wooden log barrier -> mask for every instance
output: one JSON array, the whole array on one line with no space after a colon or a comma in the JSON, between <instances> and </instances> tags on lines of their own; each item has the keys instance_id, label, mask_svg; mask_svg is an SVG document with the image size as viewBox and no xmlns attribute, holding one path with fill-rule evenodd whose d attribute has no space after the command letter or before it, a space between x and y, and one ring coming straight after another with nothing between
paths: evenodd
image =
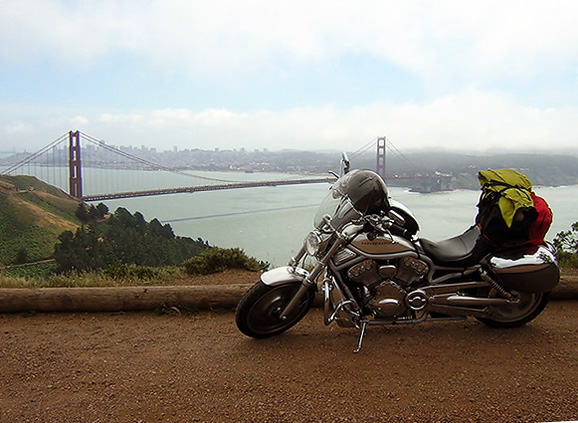
<instances>
[{"instance_id":1,"label":"wooden log barrier","mask_svg":"<svg viewBox=\"0 0 578 423\"><path fill-rule=\"evenodd\" d=\"M84 288L47 288L29 289L25 288L5 289L0 289L0 311L5 313L26 311L53 312L96 312L155 310L162 305L194 309L194 308L205 309L215 307L230 308L235 306L249 287L245 285L228 285L226 286L192 286L140 287L106 287Z\"/></svg>"},{"instance_id":2,"label":"wooden log barrier","mask_svg":"<svg viewBox=\"0 0 578 423\"><path fill-rule=\"evenodd\" d=\"M162 306L193 309L234 308L251 285L213 285L211 286L162 286L140 287L106 287L84 288L0 288L0 313L9 313L33 311L44 312L106 312L129 311L150 311ZM551 300L578 300L578 276L563 276L559 285L555 287L551 294ZM322 306L322 293L318 291L314 306Z\"/></svg>"},{"instance_id":3,"label":"wooden log barrier","mask_svg":"<svg viewBox=\"0 0 578 423\"><path fill-rule=\"evenodd\" d=\"M568 275L562 274L560 280L559 284L553 289L550 295L550 300L574 300L578 299L578 275Z\"/></svg>"},{"instance_id":4,"label":"wooden log barrier","mask_svg":"<svg viewBox=\"0 0 578 423\"><path fill-rule=\"evenodd\" d=\"M216 285L212 286L165 286L143 287L105 287L83 288L4 288L0 289L0 313L9 313L33 311L42 312L106 312L129 311L148 311L155 310L161 306L174 307L188 309L234 308L251 285ZM319 294L316 302L318 306L321 298Z\"/></svg>"}]
</instances>

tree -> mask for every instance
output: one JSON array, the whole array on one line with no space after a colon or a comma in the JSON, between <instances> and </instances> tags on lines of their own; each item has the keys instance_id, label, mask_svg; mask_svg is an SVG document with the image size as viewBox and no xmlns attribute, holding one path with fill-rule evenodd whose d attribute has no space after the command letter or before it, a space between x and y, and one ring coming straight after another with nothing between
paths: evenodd
<instances>
[{"instance_id":1,"label":"tree","mask_svg":"<svg viewBox=\"0 0 578 423\"><path fill-rule=\"evenodd\" d=\"M152 235L152 236L156 236L168 239L174 239L175 236L170 225L168 224L162 225L159 220L155 218L149 224L148 229L148 233Z\"/></svg>"},{"instance_id":2,"label":"tree","mask_svg":"<svg viewBox=\"0 0 578 423\"><path fill-rule=\"evenodd\" d=\"M96 211L97 217L101 219L105 217L109 212L109 210L107 206L103 203L99 203L96 207Z\"/></svg>"},{"instance_id":3,"label":"tree","mask_svg":"<svg viewBox=\"0 0 578 423\"><path fill-rule=\"evenodd\" d=\"M89 213L86 208L86 206L84 203L80 203L75 213L75 215L79 220L82 224L86 224L90 220Z\"/></svg>"},{"instance_id":4,"label":"tree","mask_svg":"<svg viewBox=\"0 0 578 423\"><path fill-rule=\"evenodd\" d=\"M137 219L126 209L120 206L114 213L112 223L120 225L120 227L129 228L135 228L137 225Z\"/></svg>"},{"instance_id":5,"label":"tree","mask_svg":"<svg viewBox=\"0 0 578 423\"><path fill-rule=\"evenodd\" d=\"M576 222L571 225L571 229L568 231L563 231L557 234L554 240L554 246L556 247L558 260L562 266L569 267L578 267L578 222Z\"/></svg>"},{"instance_id":6,"label":"tree","mask_svg":"<svg viewBox=\"0 0 578 423\"><path fill-rule=\"evenodd\" d=\"M109 219L88 219L86 223L74 233L67 231L59 235L59 242L55 247L55 259L62 271L73 269L86 270L103 268L116 264L126 265L131 264L150 266L179 265L210 247L201 239L195 240L188 238L175 237L170 224L163 225L158 219L153 219L149 224L141 213L136 211L134 215L120 206ZM92 206L87 214L94 218L102 208Z\"/></svg>"},{"instance_id":7,"label":"tree","mask_svg":"<svg viewBox=\"0 0 578 423\"><path fill-rule=\"evenodd\" d=\"M92 205L88 206L88 205L84 203L80 203L75 213L75 215L83 225L87 223L102 219L108 214L108 208L104 203L100 203L96 206Z\"/></svg>"}]
</instances>

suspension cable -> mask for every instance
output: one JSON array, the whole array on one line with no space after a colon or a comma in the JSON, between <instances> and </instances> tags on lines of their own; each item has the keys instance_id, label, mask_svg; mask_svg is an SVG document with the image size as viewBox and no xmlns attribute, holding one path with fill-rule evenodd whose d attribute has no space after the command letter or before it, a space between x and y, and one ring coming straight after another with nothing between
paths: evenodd
<instances>
[{"instance_id":1,"label":"suspension cable","mask_svg":"<svg viewBox=\"0 0 578 423\"><path fill-rule=\"evenodd\" d=\"M398 157L404 160L408 164L412 167L413 167L415 171L420 172L420 169L410 160L394 145L392 141L388 138L387 141L389 141L385 144L389 147L390 151Z\"/></svg>"},{"instance_id":2,"label":"suspension cable","mask_svg":"<svg viewBox=\"0 0 578 423\"><path fill-rule=\"evenodd\" d=\"M375 145L376 139L377 138L373 138L373 139L354 152L349 154L349 159L354 158L362 154L368 150L370 148Z\"/></svg>"},{"instance_id":3,"label":"suspension cable","mask_svg":"<svg viewBox=\"0 0 578 423\"><path fill-rule=\"evenodd\" d=\"M184 176L206 180L220 182L228 182L233 183L242 181L229 180L202 176L189 173L146 160L109 145L104 142L82 132L83 137L93 144L106 149L109 151L122 156L126 158L140 163L153 168L170 172Z\"/></svg>"},{"instance_id":4,"label":"suspension cable","mask_svg":"<svg viewBox=\"0 0 578 423\"><path fill-rule=\"evenodd\" d=\"M31 154L25 158L3 170L0 174L10 174L20 168L29 163L40 156L44 154L53 147L59 144L64 141L68 137L68 133L64 134L36 152Z\"/></svg>"}]
</instances>

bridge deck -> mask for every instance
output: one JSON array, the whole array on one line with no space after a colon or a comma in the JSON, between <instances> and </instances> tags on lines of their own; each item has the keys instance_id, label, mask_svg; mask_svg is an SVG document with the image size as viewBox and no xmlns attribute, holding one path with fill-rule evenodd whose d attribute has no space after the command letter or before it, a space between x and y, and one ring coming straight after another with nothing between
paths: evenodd
<instances>
[{"instance_id":1,"label":"bridge deck","mask_svg":"<svg viewBox=\"0 0 578 423\"><path fill-rule=\"evenodd\" d=\"M117 199L161 195L210 191L245 188L266 187L304 184L331 183L335 182L335 178L318 178L314 179L290 180L265 181L245 182L225 184L200 186L196 186L173 188L140 191L124 192L109 194L105 194L87 195L82 197L82 201L100 201L112 199Z\"/></svg>"},{"instance_id":2,"label":"bridge deck","mask_svg":"<svg viewBox=\"0 0 578 423\"><path fill-rule=\"evenodd\" d=\"M172 194L259 187L334 182L333 178L319 178L253 182L234 182L218 185L207 185L112 193L83 195L82 186L82 169L80 157L81 153L80 143L81 137L106 155L110 153L114 160L102 155L98 157L97 163L107 162L120 163L138 163L139 169L130 166L121 168L127 170L159 170L201 179L212 179L191 174L135 156L125 151L79 131L69 131L36 152L3 170L1 174L13 174L27 168L26 174L30 174L36 176L48 183L61 186L66 179L59 177L57 182L56 172L52 171L52 181L46 174L52 169L68 170L69 194L84 201L93 201ZM436 174L417 173L413 176L403 176L395 175L387 178L388 182L393 180L404 179L422 181L414 188L420 192L431 192L448 189L452 176ZM381 174L385 179L385 144L386 138L378 138L378 161ZM64 154L65 150L59 146L67 142L68 140L68 155ZM364 151L371 146L373 140L361 149ZM34 170L30 173L31 164ZM68 166L63 165L68 161ZM108 187L111 191L115 189Z\"/></svg>"}]
</instances>

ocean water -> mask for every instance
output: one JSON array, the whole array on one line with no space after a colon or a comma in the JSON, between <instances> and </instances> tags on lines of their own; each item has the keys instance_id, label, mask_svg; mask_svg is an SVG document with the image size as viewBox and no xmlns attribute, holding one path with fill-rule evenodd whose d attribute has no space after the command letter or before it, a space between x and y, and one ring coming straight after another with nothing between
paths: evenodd
<instances>
[{"instance_id":1,"label":"ocean water","mask_svg":"<svg viewBox=\"0 0 578 423\"><path fill-rule=\"evenodd\" d=\"M329 184L308 184L307 185L268 187L145 197L104 201L112 212L118 207L124 207L132 212L141 211L147 220L158 218L161 222L170 224L177 235L203 239L214 245L222 247L239 247L249 254L261 260L267 260L276 266L285 264L300 247L303 239L311 228L316 209L328 190ZM420 236L437 241L458 235L474 223L480 191L466 190L425 194L413 193L403 188L391 187L390 196L410 208L420 223ZM552 240L558 232L569 229L572 223L578 221L578 186L534 187L535 191L546 199L554 213L554 222L546 238ZM92 170L92 173L109 172L107 178L118 183L133 181L135 172L137 182L132 182L119 190L148 189L170 184L170 176L160 172L113 171ZM258 174L206 172L202 175L219 179L236 180L262 180L287 179L292 175L280 174ZM90 172L85 172L85 192L98 192L98 187L90 187ZM92 179L107 182L106 178ZM175 181L175 187L182 181Z\"/></svg>"}]
</instances>

